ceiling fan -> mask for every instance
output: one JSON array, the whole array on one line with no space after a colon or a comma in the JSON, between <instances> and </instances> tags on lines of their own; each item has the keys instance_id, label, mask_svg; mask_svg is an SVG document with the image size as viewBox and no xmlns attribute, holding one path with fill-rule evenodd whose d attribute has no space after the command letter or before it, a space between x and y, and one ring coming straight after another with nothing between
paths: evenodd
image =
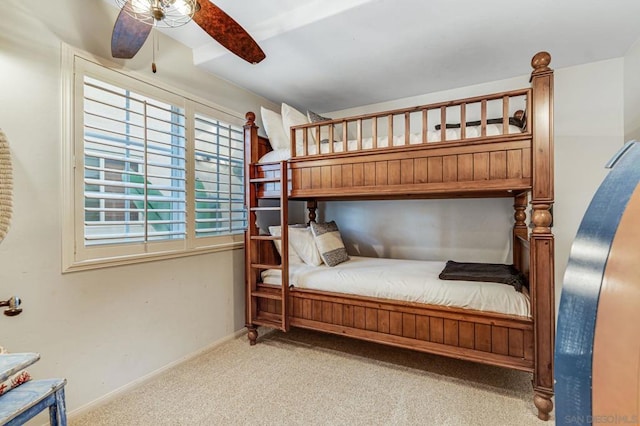
<instances>
[{"instance_id":1,"label":"ceiling fan","mask_svg":"<svg viewBox=\"0 0 640 426\"><path fill-rule=\"evenodd\" d=\"M258 63L267 57L255 41L237 22L218 7L208 0L115 0L121 9L113 29L111 44L112 56L116 58L130 59L138 52L148 37L153 27L177 27L193 20L214 39L227 49L241 58L253 64Z\"/></svg>"}]
</instances>

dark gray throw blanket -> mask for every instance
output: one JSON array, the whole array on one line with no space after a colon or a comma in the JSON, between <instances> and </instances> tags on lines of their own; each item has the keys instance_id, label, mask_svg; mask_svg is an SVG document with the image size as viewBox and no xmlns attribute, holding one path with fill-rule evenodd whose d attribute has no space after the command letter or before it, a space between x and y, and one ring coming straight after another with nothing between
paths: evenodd
<instances>
[{"instance_id":1,"label":"dark gray throw blanket","mask_svg":"<svg viewBox=\"0 0 640 426\"><path fill-rule=\"evenodd\" d=\"M482 263L466 263L449 260L438 278L445 280L458 280L469 281L492 282L502 283L513 286L518 292L522 292L522 287L527 285L525 277L513 265Z\"/></svg>"},{"instance_id":2,"label":"dark gray throw blanket","mask_svg":"<svg viewBox=\"0 0 640 426\"><path fill-rule=\"evenodd\" d=\"M524 127L525 121L514 117L509 117L509 125L518 127L522 129ZM503 124L503 118L496 118L494 119L487 119L485 124ZM461 127L461 123L446 123L446 129L456 129ZM477 126L481 126L481 120L471 121L466 122L466 127ZM435 130L441 130L441 124L437 124L435 127Z\"/></svg>"}]
</instances>

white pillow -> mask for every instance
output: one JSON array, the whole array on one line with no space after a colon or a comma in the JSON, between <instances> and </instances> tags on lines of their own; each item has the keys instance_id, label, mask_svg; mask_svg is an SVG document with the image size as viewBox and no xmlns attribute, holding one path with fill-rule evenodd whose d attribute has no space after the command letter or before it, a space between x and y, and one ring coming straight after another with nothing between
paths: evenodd
<instances>
[{"instance_id":1,"label":"white pillow","mask_svg":"<svg viewBox=\"0 0 640 426\"><path fill-rule=\"evenodd\" d=\"M288 250L288 254L289 264L302 264L305 262L301 258L297 253L292 244L291 238L289 238ZM281 226L269 226L269 231L272 236L281 236ZM274 244L278 252L278 254L282 255L281 248L281 240L273 240ZM289 231L292 229L290 226Z\"/></svg>"},{"instance_id":2,"label":"white pillow","mask_svg":"<svg viewBox=\"0 0 640 426\"><path fill-rule=\"evenodd\" d=\"M314 237L309 227L303 228L289 228L289 239L290 243L294 248L299 257L307 264L313 266L318 266L322 265L323 261L315 242Z\"/></svg>"},{"instance_id":3,"label":"white pillow","mask_svg":"<svg viewBox=\"0 0 640 426\"><path fill-rule=\"evenodd\" d=\"M290 132L292 126L296 126L300 125L309 124L310 122L306 115L303 114L299 111L285 103L282 103L281 110L283 129L290 144L291 135ZM302 155L303 149L303 141L301 132L296 133L296 155Z\"/></svg>"},{"instance_id":4,"label":"white pillow","mask_svg":"<svg viewBox=\"0 0 640 426\"><path fill-rule=\"evenodd\" d=\"M289 225L289 263L305 263L312 266L320 266L323 262L315 243L315 240L310 228L303 224ZM273 236L281 236L281 226L270 226L269 231ZM273 241L279 254L281 254L281 241Z\"/></svg>"},{"instance_id":5,"label":"white pillow","mask_svg":"<svg viewBox=\"0 0 640 426\"><path fill-rule=\"evenodd\" d=\"M281 149L270 151L259 159L258 163L263 163L278 162L290 159L291 155L290 149Z\"/></svg>"},{"instance_id":6,"label":"white pillow","mask_svg":"<svg viewBox=\"0 0 640 426\"><path fill-rule=\"evenodd\" d=\"M282 116L276 112L270 110L263 107L261 107L261 115L264 128L270 143L273 150L286 149L290 149L290 143L288 135L289 134L284 132Z\"/></svg>"}]
</instances>

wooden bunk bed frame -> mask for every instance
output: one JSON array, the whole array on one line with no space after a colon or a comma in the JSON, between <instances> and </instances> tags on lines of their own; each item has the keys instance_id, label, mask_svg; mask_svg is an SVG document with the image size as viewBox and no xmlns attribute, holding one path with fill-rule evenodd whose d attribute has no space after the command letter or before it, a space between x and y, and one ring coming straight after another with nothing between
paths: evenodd
<instances>
[{"instance_id":1,"label":"wooden bunk bed frame","mask_svg":"<svg viewBox=\"0 0 640 426\"><path fill-rule=\"evenodd\" d=\"M522 90L306 125L291 128L293 158L284 162L259 164L258 160L271 149L266 138L258 136L254 113L248 112L245 128L246 198L248 213L248 228L245 237L246 289L246 323L250 344L256 344L258 325L287 330L291 327L307 328L375 342L533 373L534 402L540 419L547 421L552 410L555 319L554 284L554 238L551 228L554 197L553 164L553 72L549 67L551 58L547 52L540 52L532 58L531 87ZM343 199L390 199L418 198L493 197L510 197L514 198L513 264L528 276L532 318L465 309L422 304L288 287L288 226L282 226L282 237L262 235L256 224L257 212L264 210L279 210L281 224L287 224L289 199L306 200L310 221L315 220L316 201ZM362 121L389 117L388 126L393 127L393 117L404 116L407 134L410 114L423 113L423 142L426 142L427 111L441 110L441 123L446 123L447 107L460 107L460 122L465 123L465 106L473 103L481 104L481 137L465 138L464 125L459 140L412 144L407 137L405 146L307 155L308 134L314 134L319 149L321 126L327 126L332 140L334 125L342 124L343 140L347 140L347 123L356 123L358 148L362 148ZM526 130L521 133L486 136L487 101L503 100L503 129L507 128L510 97L526 95ZM273 268L282 270L282 287L260 283L260 271ZM295 140L301 129L305 145L302 153L296 153ZM280 207L264 206L260 199L280 199ZM282 258L274 249L272 241L282 239ZM531 206L530 228L526 223L527 200ZM375 124L372 138L376 140Z\"/></svg>"}]
</instances>

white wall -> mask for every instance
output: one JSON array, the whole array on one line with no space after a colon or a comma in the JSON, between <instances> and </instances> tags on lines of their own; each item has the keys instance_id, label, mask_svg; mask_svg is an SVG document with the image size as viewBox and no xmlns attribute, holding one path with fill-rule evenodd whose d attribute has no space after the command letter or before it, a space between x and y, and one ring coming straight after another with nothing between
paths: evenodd
<instances>
[{"instance_id":1,"label":"white wall","mask_svg":"<svg viewBox=\"0 0 640 426\"><path fill-rule=\"evenodd\" d=\"M640 140L640 77L640 47L640 39L638 39L631 47L624 57L624 120L625 140Z\"/></svg>"},{"instance_id":2,"label":"white wall","mask_svg":"<svg viewBox=\"0 0 640 426\"><path fill-rule=\"evenodd\" d=\"M67 377L67 408L74 410L124 385L232 334L244 325L243 250L238 250L61 275L61 171L63 141L61 137L61 40L104 57L109 57L110 34L117 10L100 1L68 0L45 2L38 0L10 0L3 2L3 16L0 22L0 125L10 142L14 167L14 216L8 235L0 244L0 300L15 294L23 299L23 314L12 318L0 314L0 344L14 352L33 351L41 353L42 360L29 369L35 378ZM258 111L260 105L278 107L269 101L193 68L190 51L161 36L157 75L151 75L149 44L128 65L152 78L163 81L235 110L242 116L246 110Z\"/></svg>"},{"instance_id":3,"label":"white wall","mask_svg":"<svg viewBox=\"0 0 640 426\"><path fill-rule=\"evenodd\" d=\"M421 259L463 259L471 261L507 261L513 212L511 199L467 200L433 200L337 202L325 203L320 207L321 219L336 220L352 253L389 257ZM555 182L554 231L556 238L556 303L559 303L561 285L571 245L583 215L595 191L606 174L604 164L621 146L624 140L623 117L623 58L555 70ZM357 115L372 111L399 108L519 88L528 86L529 75L517 78L494 82L323 114L332 117Z\"/></svg>"},{"instance_id":4,"label":"white wall","mask_svg":"<svg viewBox=\"0 0 640 426\"><path fill-rule=\"evenodd\" d=\"M623 74L624 60L619 58L611 60L562 69L556 71L555 90L555 186L554 231L556 238L556 287L558 295L568 260L570 248L584 214L595 192L608 172L603 166L624 144L624 95ZM558 296L555 303L559 303Z\"/></svg>"}]
</instances>

